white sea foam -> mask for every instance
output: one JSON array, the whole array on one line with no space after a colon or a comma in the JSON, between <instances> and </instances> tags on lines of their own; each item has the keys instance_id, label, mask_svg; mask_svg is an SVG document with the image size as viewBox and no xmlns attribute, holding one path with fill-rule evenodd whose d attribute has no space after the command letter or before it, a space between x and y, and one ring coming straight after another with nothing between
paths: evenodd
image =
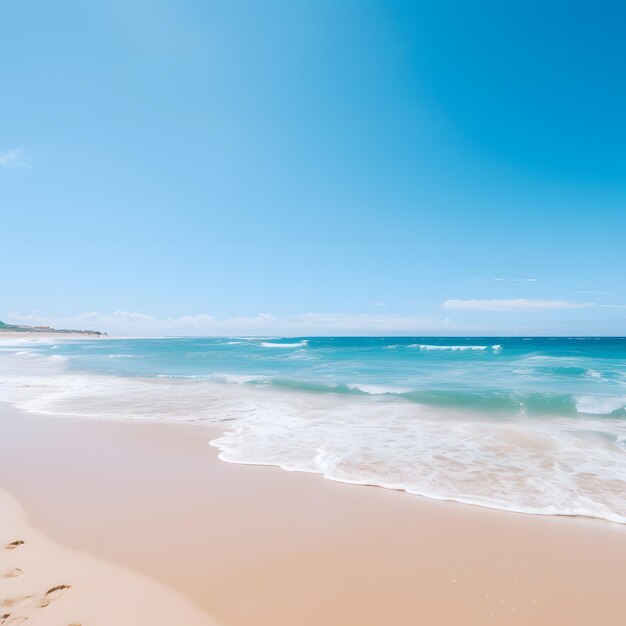
<instances>
[{"instance_id":1,"label":"white sea foam","mask_svg":"<svg viewBox=\"0 0 626 626\"><path fill-rule=\"evenodd\" d=\"M68 361L68 357L56 354L47 356L33 351L28 351L21 350L13 352L13 355L23 360L29 360L35 362L38 367L49 367L52 365L64 364Z\"/></svg>"},{"instance_id":2,"label":"white sea foam","mask_svg":"<svg viewBox=\"0 0 626 626\"><path fill-rule=\"evenodd\" d=\"M281 337L266 336L264 337L228 337L231 339L240 339L245 341L254 342L259 342L263 341L281 339Z\"/></svg>"},{"instance_id":3,"label":"white sea foam","mask_svg":"<svg viewBox=\"0 0 626 626\"><path fill-rule=\"evenodd\" d=\"M444 499L501 509L536 514L589 516L626 524L626 467L623 450L613 443L626 437L623 424L565 419L493 422L476 415L458 414L397 402L381 402L376 398L352 399L324 404L324 399L314 405L285 400L274 405L260 403L242 419L232 423L228 433L211 443L221 449L220 459L236 463L276 465L288 470L320 473L329 479L356 484L376 485L437 499Z\"/></svg>"},{"instance_id":4,"label":"white sea foam","mask_svg":"<svg viewBox=\"0 0 626 626\"><path fill-rule=\"evenodd\" d=\"M530 361L534 362L568 366L576 366L585 362L585 357L565 356L539 355L530 355L528 356L522 357L521 361Z\"/></svg>"},{"instance_id":5,"label":"white sea foam","mask_svg":"<svg viewBox=\"0 0 626 626\"><path fill-rule=\"evenodd\" d=\"M261 346L267 348L293 348L304 347L308 345L308 340L305 339L301 341L293 343L281 343L267 342L265 341L261 343Z\"/></svg>"},{"instance_id":6,"label":"white sea foam","mask_svg":"<svg viewBox=\"0 0 626 626\"><path fill-rule=\"evenodd\" d=\"M353 390L357 390L370 395L398 394L402 394L410 392L410 388L363 384L348 384L347 387Z\"/></svg>"},{"instance_id":7,"label":"white sea foam","mask_svg":"<svg viewBox=\"0 0 626 626\"><path fill-rule=\"evenodd\" d=\"M158 374L157 378L189 380L212 380L213 376L200 374L195 375L187 374Z\"/></svg>"},{"instance_id":8,"label":"white sea foam","mask_svg":"<svg viewBox=\"0 0 626 626\"><path fill-rule=\"evenodd\" d=\"M13 348L16 347L34 347L55 344L57 340L55 339L35 337L13 338L5 338L0 336L0 346Z\"/></svg>"},{"instance_id":9,"label":"white sea foam","mask_svg":"<svg viewBox=\"0 0 626 626\"><path fill-rule=\"evenodd\" d=\"M587 371L586 369L586 375L590 377L598 380L602 379L602 375L601 373L597 371L592 369L588 369Z\"/></svg>"},{"instance_id":10,"label":"white sea foam","mask_svg":"<svg viewBox=\"0 0 626 626\"><path fill-rule=\"evenodd\" d=\"M490 346L482 345L441 345L419 344L411 344L406 347L413 348L417 348L426 351L482 351L487 350ZM502 346L498 345L491 347L496 352L502 349Z\"/></svg>"},{"instance_id":11,"label":"white sea foam","mask_svg":"<svg viewBox=\"0 0 626 626\"><path fill-rule=\"evenodd\" d=\"M580 413L603 415L607 415L626 407L626 396L614 396L592 395L579 395L575 399L576 410Z\"/></svg>"},{"instance_id":12,"label":"white sea foam","mask_svg":"<svg viewBox=\"0 0 626 626\"><path fill-rule=\"evenodd\" d=\"M216 374L212 376L212 379L219 382L241 384L261 382L266 382L272 379L271 377L259 375L224 374Z\"/></svg>"}]
</instances>

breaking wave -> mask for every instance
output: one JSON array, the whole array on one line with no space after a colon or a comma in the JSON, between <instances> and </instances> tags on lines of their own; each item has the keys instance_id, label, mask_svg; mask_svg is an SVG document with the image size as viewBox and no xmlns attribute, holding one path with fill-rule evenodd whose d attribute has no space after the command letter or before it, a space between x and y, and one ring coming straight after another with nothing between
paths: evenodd
<instances>
[{"instance_id":1,"label":"breaking wave","mask_svg":"<svg viewBox=\"0 0 626 626\"><path fill-rule=\"evenodd\" d=\"M303 340L298 342L292 343L283 343L267 342L265 341L261 343L261 346L267 348L293 348L304 347L308 345L308 340Z\"/></svg>"}]
</instances>

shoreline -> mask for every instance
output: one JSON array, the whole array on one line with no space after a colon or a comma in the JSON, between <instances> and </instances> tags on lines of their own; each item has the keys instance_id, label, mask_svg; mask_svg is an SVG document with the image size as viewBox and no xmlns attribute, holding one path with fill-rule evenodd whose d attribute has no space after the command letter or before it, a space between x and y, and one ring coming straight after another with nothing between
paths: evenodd
<instances>
[{"instance_id":1,"label":"shoreline","mask_svg":"<svg viewBox=\"0 0 626 626\"><path fill-rule=\"evenodd\" d=\"M18 498L35 526L42 529L52 540L141 574L187 598L223 624L235 626L329 625L480 624L621 624L622 615L622 580L626 574L626 530L622 526L589 519L522 515L449 502L435 501L381 488L356 486L324 480L321 476L218 461L218 450L209 444L222 430L199 423L112 421L35 415L0 403L0 436L6 452L0 457L0 485Z\"/></svg>"},{"instance_id":2,"label":"shoreline","mask_svg":"<svg viewBox=\"0 0 626 626\"><path fill-rule=\"evenodd\" d=\"M496 390L483 389L479 381L468 380L473 389L440 391L435 383L398 388L380 368L398 360L400 378L405 357L389 360L387 350L374 351L373 364L381 384L372 386L368 376L341 370L335 382L307 383L307 373L281 378L282 353L238 342L167 343L156 350L127 341L92 341L23 338L4 342L0 381L0 396L18 407L40 413L114 419L143 418L153 420L203 420L220 423L238 419L218 441L222 459L241 463L270 464L291 470L320 473L329 478L351 484L370 484L438 499L525 513L602 518L618 523L626 523L623 474L625 422L609 415L625 398L589 391L616 391L620 362L616 361L604 377L591 367L598 367L592 355L574 374L582 379L549 390L542 394L529 389L524 395L516 391L517 364L526 360L528 350L518 355L519 346L511 346L510 356L488 356L487 370L502 377ZM335 368L323 345L293 354L296 369L303 366L315 380L315 368ZM237 368L248 355L267 373L251 375L247 367ZM429 356L414 360L423 375L432 360ZM437 356L440 377L445 378L446 363ZM475 360L465 356L463 372ZM216 345L216 358L204 360Z\"/></svg>"}]
</instances>

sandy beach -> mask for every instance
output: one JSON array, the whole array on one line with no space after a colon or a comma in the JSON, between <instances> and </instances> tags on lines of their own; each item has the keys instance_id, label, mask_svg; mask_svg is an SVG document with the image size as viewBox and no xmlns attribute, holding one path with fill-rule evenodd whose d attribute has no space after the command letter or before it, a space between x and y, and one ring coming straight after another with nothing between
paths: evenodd
<instances>
[{"instance_id":1,"label":"sandy beach","mask_svg":"<svg viewBox=\"0 0 626 626\"><path fill-rule=\"evenodd\" d=\"M626 190L626 2L589 3L256 1L60 2L1 2L4 54L0 154L2 209L0 340L0 626L626 626L626 291L624 249Z\"/></svg>"},{"instance_id":2,"label":"sandy beach","mask_svg":"<svg viewBox=\"0 0 626 626\"><path fill-rule=\"evenodd\" d=\"M12 495L2 498L2 544L28 539L25 544L2 553L2 571L23 570L25 575L0 579L2 602L35 594L7 614L28 617L31 624L220 624L237 626L288 625L520 624L622 624L623 579L626 574L626 530L621 525L586 519L527 516L426 499L394 491L334 483L315 475L285 472L276 468L235 465L218 461L217 450L207 444L220 431L207 425L76 419L29 414L4 404L0 409L1 487ZM54 593L54 603L45 609L36 608L48 590L59 585L72 585Z\"/></svg>"},{"instance_id":3,"label":"sandy beach","mask_svg":"<svg viewBox=\"0 0 626 626\"><path fill-rule=\"evenodd\" d=\"M242 1L172 0L138 2L14 0L0 3L3 50L0 159L2 210L0 333L0 626L626 626L626 138L626 2L586 3L540 2Z\"/></svg>"},{"instance_id":4,"label":"sandy beach","mask_svg":"<svg viewBox=\"0 0 626 626\"><path fill-rule=\"evenodd\" d=\"M140 623L160 625L189 624L196 626L215 626L215 622L185 596L136 572L61 545L31 526L27 516L16 500L5 491L0 492L0 623L15 626L26 623L35 625L64 624L70 626L115 624L130 626Z\"/></svg>"}]
</instances>

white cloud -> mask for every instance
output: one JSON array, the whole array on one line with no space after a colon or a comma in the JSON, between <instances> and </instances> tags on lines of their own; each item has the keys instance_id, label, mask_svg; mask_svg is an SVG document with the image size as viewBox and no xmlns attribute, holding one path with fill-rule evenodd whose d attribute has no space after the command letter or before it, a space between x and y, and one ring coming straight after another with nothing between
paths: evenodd
<instances>
[{"instance_id":1,"label":"white cloud","mask_svg":"<svg viewBox=\"0 0 626 626\"><path fill-rule=\"evenodd\" d=\"M0 154L0 166L29 167L30 163L24 148L17 147Z\"/></svg>"},{"instance_id":2,"label":"white cloud","mask_svg":"<svg viewBox=\"0 0 626 626\"><path fill-rule=\"evenodd\" d=\"M10 313L4 322L43 325L60 328L99 330L118 335L306 335L396 334L401 333L412 334L462 331L469 328L446 319L424 316L415 316L337 313L309 313L279 317L267 314L233 317L221 320L206 314L184 316L176 318L171 317L160 319L143 313L122 311L109 314L90 312L63 318L54 318L33 312L29 314Z\"/></svg>"},{"instance_id":3,"label":"white cloud","mask_svg":"<svg viewBox=\"0 0 626 626\"><path fill-rule=\"evenodd\" d=\"M521 299L472 299L468 300L450 299L444 302L442 307L446 309L457 309L487 311L540 311L562 309L567 309L586 308L594 306L594 303L577 303L564 300L543 300Z\"/></svg>"},{"instance_id":4,"label":"white cloud","mask_svg":"<svg viewBox=\"0 0 626 626\"><path fill-rule=\"evenodd\" d=\"M371 306L376 307L382 307L386 306L386 303L380 302L375 302L371 303Z\"/></svg>"}]
</instances>

